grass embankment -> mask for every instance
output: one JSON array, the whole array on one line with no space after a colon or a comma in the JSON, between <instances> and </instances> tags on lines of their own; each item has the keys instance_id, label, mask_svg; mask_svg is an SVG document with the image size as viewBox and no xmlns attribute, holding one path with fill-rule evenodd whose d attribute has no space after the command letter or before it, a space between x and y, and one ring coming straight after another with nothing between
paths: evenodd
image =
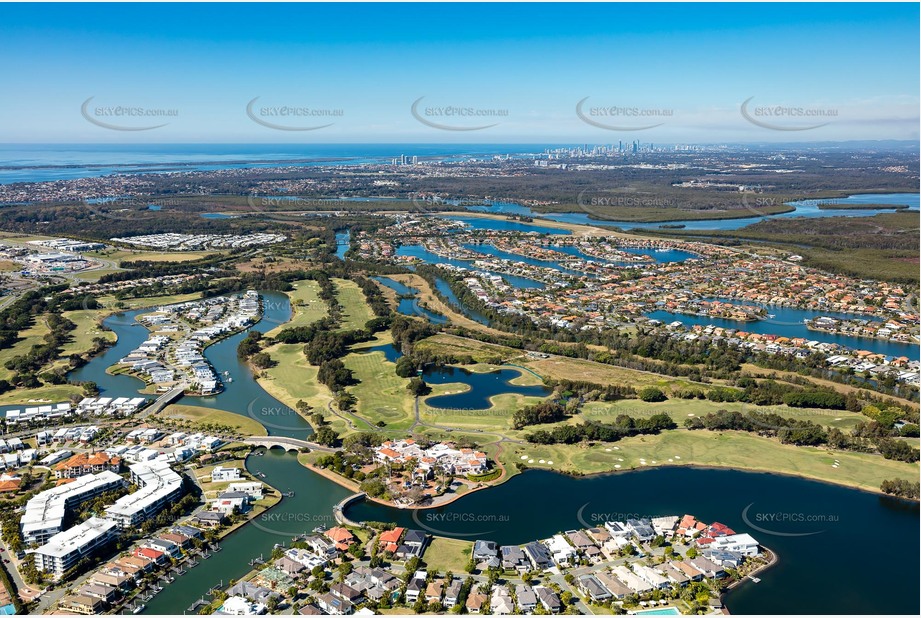
<instances>
[{"instance_id":1,"label":"grass embankment","mask_svg":"<svg viewBox=\"0 0 921 618\"><path fill-rule=\"evenodd\" d=\"M783 445L778 441L740 432L722 432L675 430L652 436L630 437L615 443L596 443L592 445L516 445L511 449L512 459L529 467L549 469L576 474L588 474L669 465L696 465L787 474L878 492L882 480L896 478L917 480L919 465L887 460L878 455Z\"/></svg>"},{"instance_id":2,"label":"grass embankment","mask_svg":"<svg viewBox=\"0 0 921 618\"><path fill-rule=\"evenodd\" d=\"M352 371L359 383L346 389L357 398L356 413L373 424L380 422L386 423L385 429L395 431L409 429L413 422L413 397L406 389L409 379L396 376L394 363L386 360L384 353L380 351L368 351L369 348L392 343L392 337L388 331L377 334L374 340L354 346L349 354L343 358L344 365Z\"/></svg>"},{"instance_id":3,"label":"grass embankment","mask_svg":"<svg viewBox=\"0 0 921 618\"><path fill-rule=\"evenodd\" d=\"M329 415L327 407L333 398L329 390L317 381L318 368L307 363L302 344L275 344L264 349L277 364L272 368L260 370L257 375L257 381L269 394L294 410L298 401L303 401L326 416L333 429L341 433L348 429L344 420Z\"/></svg>"},{"instance_id":4,"label":"grass embankment","mask_svg":"<svg viewBox=\"0 0 921 618\"><path fill-rule=\"evenodd\" d=\"M203 429L216 426L220 426L233 428L241 434L248 436L267 436L267 430L256 420L246 416L227 411L196 406L172 404L157 414L157 418L168 419L175 419L189 421L194 425Z\"/></svg>"},{"instance_id":5,"label":"grass embankment","mask_svg":"<svg viewBox=\"0 0 921 618\"><path fill-rule=\"evenodd\" d=\"M451 323L457 326L488 333L499 335L506 335L503 332L481 324L467 317L446 303L436 296L428 282L419 275L411 274L395 274L387 277L419 291L417 297L421 305L448 318Z\"/></svg>"},{"instance_id":6,"label":"grass embankment","mask_svg":"<svg viewBox=\"0 0 921 618\"><path fill-rule=\"evenodd\" d=\"M722 410L776 414L780 416L813 422L828 427L835 427L847 433L861 421L868 422L868 418L858 413L839 410L804 408L794 408L784 405L760 407L738 402L714 402L707 400L688 400L674 399L657 403L648 403L633 399L610 402L590 402L585 404L579 418L601 422L612 422L619 415L624 414L637 418L647 418L655 414L666 413L681 427L686 419L695 416L702 416Z\"/></svg>"},{"instance_id":7,"label":"grass embankment","mask_svg":"<svg viewBox=\"0 0 921 618\"><path fill-rule=\"evenodd\" d=\"M508 347L445 334L438 334L417 343L417 348L461 356L468 355L478 362L485 362L500 357L507 363L527 368L542 376L552 378L594 382L600 384L626 384L638 388L653 386L665 389L673 387L685 387L696 383L683 379L615 366L587 360L560 356L551 356L546 359L531 358L523 351Z\"/></svg>"},{"instance_id":8,"label":"grass embankment","mask_svg":"<svg viewBox=\"0 0 921 618\"><path fill-rule=\"evenodd\" d=\"M300 280L292 284L295 289L286 293L290 300L293 313L292 318L287 322L267 332L267 336L274 336L283 329L297 327L306 326L328 315L328 309L326 305L319 297L319 286L316 281L308 280Z\"/></svg>"}]
</instances>

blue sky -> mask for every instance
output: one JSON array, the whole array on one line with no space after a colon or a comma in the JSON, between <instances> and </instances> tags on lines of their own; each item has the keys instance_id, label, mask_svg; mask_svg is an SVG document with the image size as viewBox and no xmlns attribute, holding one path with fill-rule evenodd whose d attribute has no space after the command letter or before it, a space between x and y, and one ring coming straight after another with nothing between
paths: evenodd
<instances>
[{"instance_id":1,"label":"blue sky","mask_svg":"<svg viewBox=\"0 0 921 618\"><path fill-rule=\"evenodd\" d=\"M919 8L917 4L651 4L628 5L570 4L383 4L0 5L0 77L5 96L0 99L0 142L266 142L592 142L717 142L876 139L919 139ZM105 109L119 106L176 112L170 117L130 117ZM279 107L320 110L323 117L278 116ZM438 115L439 108L459 108L481 116ZM257 121L290 128L332 125L311 131L278 130ZM739 108L749 98L748 113L762 124L747 121ZM125 128L166 125L145 131L116 130L99 124ZM764 116L777 106L799 110ZM410 108L422 96L415 117ZM582 118L575 111L583 99Z\"/></svg>"}]
</instances>

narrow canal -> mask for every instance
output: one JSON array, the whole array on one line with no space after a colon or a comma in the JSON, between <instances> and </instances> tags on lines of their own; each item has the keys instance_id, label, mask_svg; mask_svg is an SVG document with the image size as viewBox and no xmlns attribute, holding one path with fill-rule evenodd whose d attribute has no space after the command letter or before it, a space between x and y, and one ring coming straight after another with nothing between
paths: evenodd
<instances>
[{"instance_id":1,"label":"narrow canal","mask_svg":"<svg viewBox=\"0 0 921 618\"><path fill-rule=\"evenodd\" d=\"M763 574L761 584L747 583L730 593L726 600L733 613L906 613L917 613L916 599L903 591L916 589L920 571L912 548L918 543L919 505L799 478L725 470L682 468L664 468L577 479L549 472L529 471L496 488L474 493L437 510L414 512L361 502L348 510L349 517L359 520L384 520L462 539L487 538L503 543L522 543L576 527L597 525L608 519L690 513L706 521L719 520L737 530L750 532L781 556L778 565ZM268 555L276 543L288 543L293 536L332 523L332 507L350 492L299 465L294 454L275 449L247 458L248 469L281 492L294 491L294 495L225 539L222 550L179 577L146 605L146 614L181 614L214 586L245 575L252 559ZM277 434L304 437L303 428L292 420L290 425L279 422L276 411L285 407L260 389L249 370L236 359L236 346L243 333L208 347L207 356L219 372L228 371L233 378L225 392L211 399L183 398L184 403L217 407L239 414L253 415L252 399L257 399L255 416ZM146 338L146 329L134 325L134 312L109 318L105 323L119 335L119 344L94 359L76 374L96 381L107 394L132 394L141 384L107 375L104 369ZM291 316L285 295L265 293L265 319L254 328L268 331ZM391 347L384 352L395 358L397 351ZM463 383L465 375L450 378Z\"/></svg>"}]
</instances>

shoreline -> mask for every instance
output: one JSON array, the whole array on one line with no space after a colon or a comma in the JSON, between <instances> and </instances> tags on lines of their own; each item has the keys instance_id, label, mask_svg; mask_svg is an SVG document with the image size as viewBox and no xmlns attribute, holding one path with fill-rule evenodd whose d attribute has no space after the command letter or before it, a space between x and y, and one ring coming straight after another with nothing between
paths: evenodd
<instances>
[{"instance_id":1,"label":"shoreline","mask_svg":"<svg viewBox=\"0 0 921 618\"><path fill-rule=\"evenodd\" d=\"M805 475L750 468L696 464L664 464L624 470L595 472L586 474L573 474L557 470L540 468L529 468L525 470L510 473L507 469L494 485L486 485L466 492L438 505L414 506L402 507L368 496L365 499L387 507L402 510L423 510L442 507L461 499L477 491L498 487L516 476L533 470L568 476L578 480L628 473L639 473L664 468L681 468L727 470L755 474L764 474L795 478L812 482L823 483L869 494L917 504L919 500L884 493L880 489L875 490L811 477ZM307 462L298 461L302 466L356 493L361 492L359 486L335 473L319 468Z\"/></svg>"},{"instance_id":2,"label":"shoreline","mask_svg":"<svg viewBox=\"0 0 921 618\"><path fill-rule=\"evenodd\" d=\"M731 609L723 599L724 595L728 599L731 595L732 591L739 587L752 577L773 567L779 562L779 557L777 553L767 546L761 545L763 551L770 555L770 559L767 563L756 568L744 577L734 582L727 587L725 592L721 593L718 597L727 613L731 614ZM751 583L757 583L753 581Z\"/></svg>"},{"instance_id":3,"label":"shoreline","mask_svg":"<svg viewBox=\"0 0 921 618\"><path fill-rule=\"evenodd\" d=\"M477 491L492 488L492 484L471 488L462 494L454 495L449 499L437 504L400 506L365 494L365 500L387 507L400 510L425 510L443 507ZM360 488L359 484L336 473L319 467L309 462L298 459L298 463L305 468L355 493L365 493ZM500 479L508 480L504 477L511 478L506 471ZM344 510L342 514L348 519Z\"/></svg>"}]
</instances>

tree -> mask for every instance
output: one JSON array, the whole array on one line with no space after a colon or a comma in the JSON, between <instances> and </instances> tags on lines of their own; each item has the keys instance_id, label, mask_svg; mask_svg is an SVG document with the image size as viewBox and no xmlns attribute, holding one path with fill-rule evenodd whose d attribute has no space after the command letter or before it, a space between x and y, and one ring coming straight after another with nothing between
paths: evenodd
<instances>
[{"instance_id":1,"label":"tree","mask_svg":"<svg viewBox=\"0 0 921 618\"><path fill-rule=\"evenodd\" d=\"M419 377L412 377L407 385L407 390L413 395L417 397L426 395L431 392L431 389L423 379Z\"/></svg>"},{"instance_id":2,"label":"tree","mask_svg":"<svg viewBox=\"0 0 921 618\"><path fill-rule=\"evenodd\" d=\"M645 402L661 402L666 400L667 398L664 392L658 388L650 386L642 389L637 393L640 399Z\"/></svg>"},{"instance_id":3,"label":"tree","mask_svg":"<svg viewBox=\"0 0 921 618\"><path fill-rule=\"evenodd\" d=\"M313 435L313 439L316 443L328 446L334 446L338 444L339 440L339 434L328 426L322 426L317 428Z\"/></svg>"}]
</instances>

